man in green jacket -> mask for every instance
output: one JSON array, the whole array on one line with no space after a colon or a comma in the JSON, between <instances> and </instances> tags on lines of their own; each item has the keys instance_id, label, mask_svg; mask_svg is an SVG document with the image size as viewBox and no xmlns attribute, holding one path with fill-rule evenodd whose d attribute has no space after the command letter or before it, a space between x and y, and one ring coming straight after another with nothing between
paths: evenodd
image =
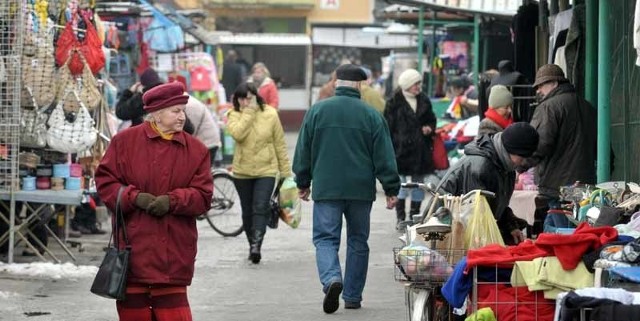
<instances>
[{"instance_id":1,"label":"man in green jacket","mask_svg":"<svg viewBox=\"0 0 640 321\"><path fill-rule=\"evenodd\" d=\"M381 182L386 196L387 208L392 209L396 204L400 183L388 127L382 115L360 100L360 89L367 76L359 66L348 64L336 68L337 79L335 96L318 102L307 112L298 138L293 165L300 197L308 201L313 181L313 241L316 248L317 266L324 293L323 309L325 313L334 313L339 307L339 298L344 287L343 297L347 309L360 309L368 266L369 248L367 243L370 229L370 214L376 191L375 178ZM343 214L347 223L347 244L346 267L343 281L338 253L340 242Z\"/></svg>"}]
</instances>

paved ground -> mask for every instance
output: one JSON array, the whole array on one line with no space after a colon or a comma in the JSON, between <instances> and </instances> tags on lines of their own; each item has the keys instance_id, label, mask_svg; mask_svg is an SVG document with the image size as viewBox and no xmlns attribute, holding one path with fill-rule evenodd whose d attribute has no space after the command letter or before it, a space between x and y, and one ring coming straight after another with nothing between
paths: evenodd
<instances>
[{"instance_id":1,"label":"paved ground","mask_svg":"<svg viewBox=\"0 0 640 321\"><path fill-rule=\"evenodd\" d=\"M283 224L276 230L268 230L263 248L263 260L260 265L252 265L247 262L248 246L244 234L234 238L224 238L216 233L204 222L199 222L199 248L193 285L188 289L194 320L259 320L263 321L334 320L406 320L402 285L393 280L392 248L400 245L394 228L395 214L384 208L384 197L380 192L372 213L370 245L371 252L367 286L364 293L363 309L357 310L339 310L333 315L324 314L321 307L323 296L316 272L314 250L311 240L311 203L304 203L302 224L295 230ZM114 302L91 294L88 290L92 280L88 278L73 280L53 280L46 278L20 278L0 273L0 320L64 320L68 321L107 320L117 320ZM98 265L102 257L101 248L106 242L107 236L85 238L86 251L78 254L80 263ZM290 152L294 149L296 134L286 134ZM342 256L346 252L343 233Z\"/></svg>"}]
</instances>

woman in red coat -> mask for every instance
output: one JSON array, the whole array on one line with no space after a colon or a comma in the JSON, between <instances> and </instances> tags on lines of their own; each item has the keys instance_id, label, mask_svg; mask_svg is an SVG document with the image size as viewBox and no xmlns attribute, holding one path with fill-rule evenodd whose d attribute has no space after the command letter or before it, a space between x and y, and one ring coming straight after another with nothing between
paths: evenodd
<instances>
[{"instance_id":1,"label":"woman in red coat","mask_svg":"<svg viewBox=\"0 0 640 321\"><path fill-rule=\"evenodd\" d=\"M258 93L263 99L265 104L278 109L279 105L279 98L277 86L273 79L272 79L269 71L263 62L257 62L252 68L252 74L248 82L253 82L258 89Z\"/></svg>"},{"instance_id":2,"label":"woman in red coat","mask_svg":"<svg viewBox=\"0 0 640 321\"><path fill-rule=\"evenodd\" d=\"M143 94L144 110L149 114L143 124L129 128L114 136L96 172L95 177L99 196L114 213L119 190L123 187L120 206L124 214L125 225L131 247L126 300L116 302L120 321L192 321L186 290L193 277L197 243L196 217L208 211L210 207L213 187L208 149L197 139L182 131L186 119L184 111L188 98L181 83L173 82L155 87Z\"/></svg>"}]
</instances>

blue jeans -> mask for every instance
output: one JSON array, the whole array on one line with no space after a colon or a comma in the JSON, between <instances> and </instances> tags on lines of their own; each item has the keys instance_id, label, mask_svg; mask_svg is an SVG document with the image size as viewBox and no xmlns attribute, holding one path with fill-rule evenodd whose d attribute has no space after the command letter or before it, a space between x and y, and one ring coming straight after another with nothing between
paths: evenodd
<instances>
[{"instance_id":1,"label":"blue jeans","mask_svg":"<svg viewBox=\"0 0 640 321\"><path fill-rule=\"evenodd\" d=\"M404 200L408 197L410 192L411 200L413 202L421 202L425 199L425 194L424 190L420 188L416 188L410 189L401 188L398 195L398 199ZM411 182L421 183L425 183L425 175L415 175L411 177ZM400 175L401 183L407 183L408 175Z\"/></svg>"},{"instance_id":2,"label":"blue jeans","mask_svg":"<svg viewBox=\"0 0 640 321\"><path fill-rule=\"evenodd\" d=\"M325 292L332 282L342 282L343 286L342 298L349 302L362 302L362 293L365 285L368 267L369 252L368 241L370 230L370 214L372 206L372 201L332 200L325 201L315 201L313 211L313 242L316 248L316 260L319 276ZM347 224L347 243L346 264L343 282L340 263L338 253L341 241L342 219L343 213Z\"/></svg>"}]
</instances>

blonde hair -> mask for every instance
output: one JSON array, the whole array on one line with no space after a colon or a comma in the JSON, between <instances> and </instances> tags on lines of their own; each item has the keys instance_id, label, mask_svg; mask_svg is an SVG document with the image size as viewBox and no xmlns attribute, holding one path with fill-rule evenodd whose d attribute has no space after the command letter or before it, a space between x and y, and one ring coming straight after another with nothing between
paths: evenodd
<instances>
[{"instance_id":1,"label":"blonde hair","mask_svg":"<svg viewBox=\"0 0 640 321\"><path fill-rule=\"evenodd\" d=\"M267 77L271 77L270 72L264 63L260 62L258 62L254 64L251 70L252 70L253 73L256 69L260 68L263 69L264 72Z\"/></svg>"}]
</instances>

